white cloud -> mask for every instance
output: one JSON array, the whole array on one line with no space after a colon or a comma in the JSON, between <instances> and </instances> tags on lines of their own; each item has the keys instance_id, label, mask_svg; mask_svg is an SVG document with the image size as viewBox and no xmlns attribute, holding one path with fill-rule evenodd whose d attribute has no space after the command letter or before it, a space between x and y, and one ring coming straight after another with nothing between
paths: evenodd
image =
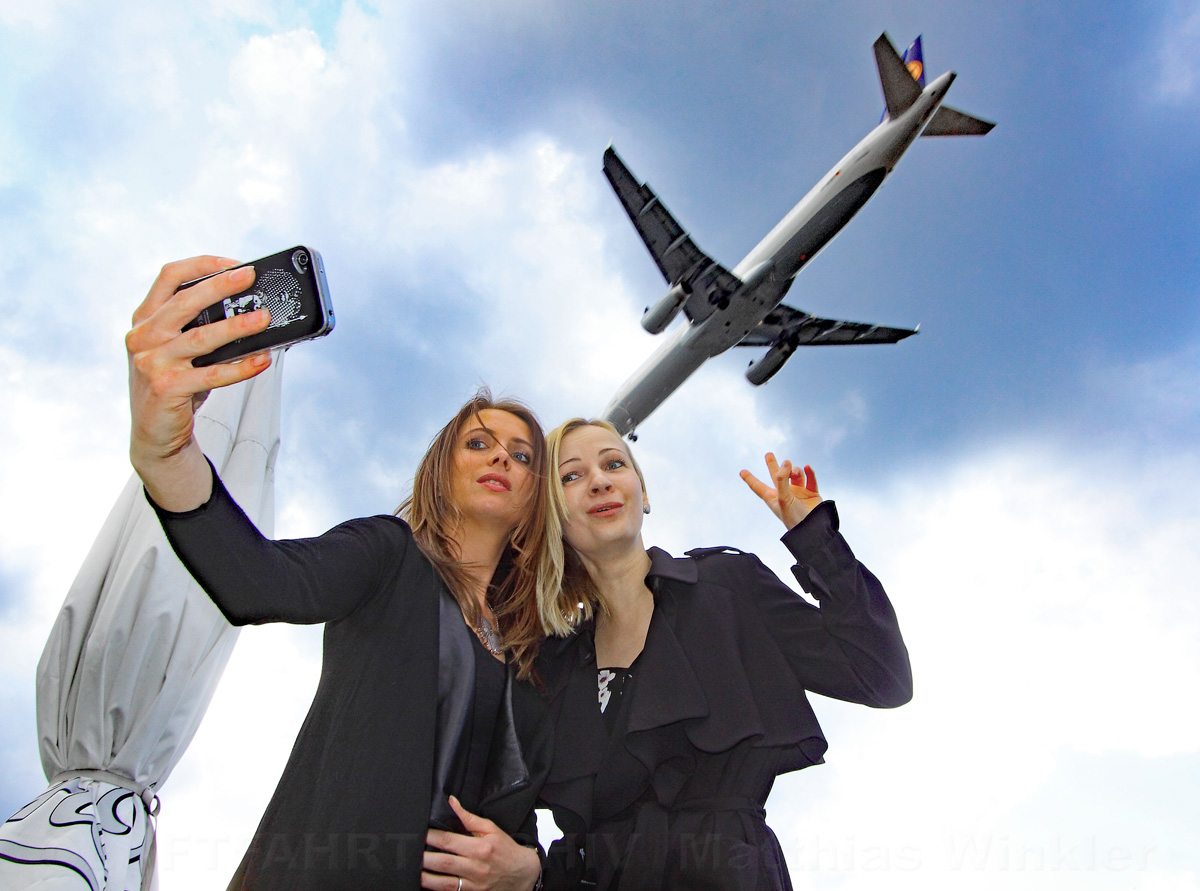
<instances>
[{"instance_id":1,"label":"white cloud","mask_svg":"<svg viewBox=\"0 0 1200 891\"><path fill-rule=\"evenodd\" d=\"M897 609L914 664L915 701L896 712L875 713L823 700L817 705L831 740L827 780L816 781L826 796L810 806L811 770L781 781L771 803L785 815L778 825L786 847L800 863L840 862L840 879L817 887L927 887L932 878L970 877L971 887L1001 887L1014 869L1035 873L1031 887L1129 887L1115 852L1123 845L1143 856L1157 843L1150 832L1132 838L1094 828L1099 815L1079 811L1056 838L1025 825L1019 813L1072 811L1071 803L1046 795L1065 753L1127 753L1130 763L1200 753L1200 720L1186 704L1200 680L1200 615L1190 597L1200 566L1200 515L1191 499L1177 496L1200 485L1200 462L1185 457L1172 464L1131 469L1114 454L1078 455L1030 442L1010 442L947 467L922 468L882 492L836 492L846 536L858 554L882 579ZM1064 852L1090 845L1112 855L1109 867L1054 869ZM1180 839L1196 830L1180 826ZM871 860L892 866L872 870Z\"/></svg>"},{"instance_id":2,"label":"white cloud","mask_svg":"<svg viewBox=\"0 0 1200 891\"><path fill-rule=\"evenodd\" d=\"M48 0L42 3L30 3L19 0L1 0L0 5L0 23L7 27L31 27L40 30L47 29L57 21L59 9L68 5L68 0Z\"/></svg>"},{"instance_id":3,"label":"white cloud","mask_svg":"<svg viewBox=\"0 0 1200 891\"><path fill-rule=\"evenodd\" d=\"M74 368L39 362L0 347L0 410L3 414L5 433L0 451L0 502L8 506L0 515L0 561L29 575L28 586L39 593L28 598L38 613L57 608L90 541L127 478L127 436L119 425L124 410L122 368L93 368L89 376L81 378Z\"/></svg>"},{"instance_id":4,"label":"white cloud","mask_svg":"<svg viewBox=\"0 0 1200 891\"><path fill-rule=\"evenodd\" d=\"M1146 891L1195 891L1200 888L1200 881L1195 872L1188 870L1181 870L1162 873L1147 877L1143 883L1139 884L1139 889Z\"/></svg>"},{"instance_id":5,"label":"white cloud","mask_svg":"<svg viewBox=\"0 0 1200 891\"><path fill-rule=\"evenodd\" d=\"M1158 90L1160 97L1171 102L1182 103L1192 96L1200 78L1200 7L1182 5L1178 16L1169 21L1165 37L1159 52L1159 70Z\"/></svg>"},{"instance_id":6,"label":"white cloud","mask_svg":"<svg viewBox=\"0 0 1200 891\"><path fill-rule=\"evenodd\" d=\"M1131 433L1151 447L1173 449L1196 442L1194 432L1200 420L1200 376L1195 372L1200 366L1200 342L1192 342L1170 353L1147 356L1120 362L1111 361L1090 369L1085 378L1090 395L1099 405L1120 407L1109 423L1125 439Z\"/></svg>"},{"instance_id":7,"label":"white cloud","mask_svg":"<svg viewBox=\"0 0 1200 891\"><path fill-rule=\"evenodd\" d=\"M158 833L161 886L172 889L208 889L224 886L239 863L283 769L314 692L320 668L321 629L278 626L244 628L217 692L193 741L165 788Z\"/></svg>"}]
</instances>

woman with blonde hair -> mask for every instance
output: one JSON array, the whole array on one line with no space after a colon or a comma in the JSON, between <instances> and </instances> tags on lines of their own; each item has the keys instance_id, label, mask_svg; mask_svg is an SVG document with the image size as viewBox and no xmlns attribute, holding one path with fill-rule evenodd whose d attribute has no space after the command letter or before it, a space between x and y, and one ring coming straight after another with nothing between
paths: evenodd
<instances>
[{"instance_id":1,"label":"woman with blonde hair","mask_svg":"<svg viewBox=\"0 0 1200 891\"><path fill-rule=\"evenodd\" d=\"M797 561L794 573L821 606L814 606L786 586L753 555L728 548L693 549L680 559L642 543L642 520L651 507L641 472L625 442L607 422L572 419L549 434L553 526L560 523L562 592L541 602L543 623L563 639L543 643L538 662L550 695L556 737L553 764L541 797L565 835L549 850L546 888L657 889L669 888L777 891L791 887L780 844L765 822L764 805L776 775L820 763L827 745L805 691L879 707L899 706L912 696L908 656L891 606L879 582L854 556L838 531L837 511L819 495L811 468L798 469L765 456L774 488L743 470L742 477L789 529L782 539Z\"/></svg>"},{"instance_id":2,"label":"woman with blonde hair","mask_svg":"<svg viewBox=\"0 0 1200 891\"><path fill-rule=\"evenodd\" d=\"M350 520L315 538L274 542L263 537L229 496L192 435L193 407L207 391L253 377L271 363L266 353L205 368L193 368L192 359L266 328L270 318L263 310L182 332L200 310L248 287L254 271L211 256L166 265L135 315L126 343L130 358L131 459L175 552L231 623L325 623L323 662L319 686L286 768L231 887L262 889L531 889L540 879L533 801L548 768L551 744L543 703L528 682L541 633L536 604L538 590L554 580L546 533L546 453L541 427L527 407L480 392L436 436L416 473L413 492L396 515ZM221 272L181 292L180 284Z\"/></svg>"}]
</instances>

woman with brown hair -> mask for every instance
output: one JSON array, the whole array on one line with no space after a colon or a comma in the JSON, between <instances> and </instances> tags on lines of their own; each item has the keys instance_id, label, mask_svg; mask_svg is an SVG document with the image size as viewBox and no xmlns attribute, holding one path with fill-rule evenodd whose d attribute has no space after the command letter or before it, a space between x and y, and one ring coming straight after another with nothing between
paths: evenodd
<instances>
[{"instance_id":1,"label":"woman with brown hair","mask_svg":"<svg viewBox=\"0 0 1200 891\"><path fill-rule=\"evenodd\" d=\"M543 600L543 624L562 639L545 642L539 656L555 722L555 755L542 795L565 836L549 849L545 884L548 889L580 887L640 891L674 888L720 891L782 891L792 888L779 842L766 824L763 807L776 775L819 763L827 746L805 691L878 707L899 706L912 696L908 656L891 606L879 582L854 556L840 534L834 505L821 499L812 473L766 457L774 488L743 470L742 477L789 529L782 539L797 561L794 572L820 608L802 599L752 555L729 548L696 549L679 559L642 542L642 520L650 505L641 471L615 428L605 422L573 419L549 434L553 526L561 522L559 559L564 581L556 600Z\"/></svg>"},{"instance_id":2,"label":"woman with brown hair","mask_svg":"<svg viewBox=\"0 0 1200 891\"><path fill-rule=\"evenodd\" d=\"M179 292L180 284L232 267L232 261L203 257L166 265L136 313L126 343L130 358L131 459L175 552L231 623L325 623L323 663L318 688L287 765L231 887L297 889L530 889L541 880L532 803L548 769L551 744L543 704L528 682L541 633L536 606L538 591L554 578L546 541L546 451L541 427L527 407L480 392L437 435L417 470L412 494L395 515L350 520L311 540L272 541L263 537L229 496L192 436L193 406L207 391L253 377L271 363L266 353L203 369L190 360L267 327L268 316L261 310L180 333L200 310L249 286L252 269L231 269Z\"/></svg>"}]
</instances>

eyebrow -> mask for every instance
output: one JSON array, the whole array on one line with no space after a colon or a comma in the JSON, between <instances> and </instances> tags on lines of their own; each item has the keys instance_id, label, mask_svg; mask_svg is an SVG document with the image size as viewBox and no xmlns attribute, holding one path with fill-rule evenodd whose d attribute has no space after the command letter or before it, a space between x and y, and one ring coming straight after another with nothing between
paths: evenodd
<instances>
[{"instance_id":1,"label":"eyebrow","mask_svg":"<svg viewBox=\"0 0 1200 891\"><path fill-rule=\"evenodd\" d=\"M503 443L500 437L491 429L483 426L480 426L467 431L462 434L464 437L483 432L499 443ZM523 445L531 449L533 444L519 436L514 436L510 441L511 444Z\"/></svg>"},{"instance_id":2,"label":"eyebrow","mask_svg":"<svg viewBox=\"0 0 1200 891\"><path fill-rule=\"evenodd\" d=\"M601 456L609 452L614 452L624 457L628 457L624 450L616 447L604 447L597 454ZM570 457L560 462L559 467L560 468L569 463L577 461L581 463L583 459L578 457Z\"/></svg>"}]
</instances>

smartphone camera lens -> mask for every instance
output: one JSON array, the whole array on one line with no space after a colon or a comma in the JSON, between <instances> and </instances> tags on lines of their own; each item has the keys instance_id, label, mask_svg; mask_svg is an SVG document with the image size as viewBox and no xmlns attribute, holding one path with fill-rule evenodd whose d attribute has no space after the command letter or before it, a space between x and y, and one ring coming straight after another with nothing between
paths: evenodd
<instances>
[{"instance_id":1,"label":"smartphone camera lens","mask_svg":"<svg viewBox=\"0 0 1200 891\"><path fill-rule=\"evenodd\" d=\"M299 249L294 251L291 258L293 265L299 273L303 274L307 271L310 261L309 255L307 251L303 249Z\"/></svg>"}]
</instances>

